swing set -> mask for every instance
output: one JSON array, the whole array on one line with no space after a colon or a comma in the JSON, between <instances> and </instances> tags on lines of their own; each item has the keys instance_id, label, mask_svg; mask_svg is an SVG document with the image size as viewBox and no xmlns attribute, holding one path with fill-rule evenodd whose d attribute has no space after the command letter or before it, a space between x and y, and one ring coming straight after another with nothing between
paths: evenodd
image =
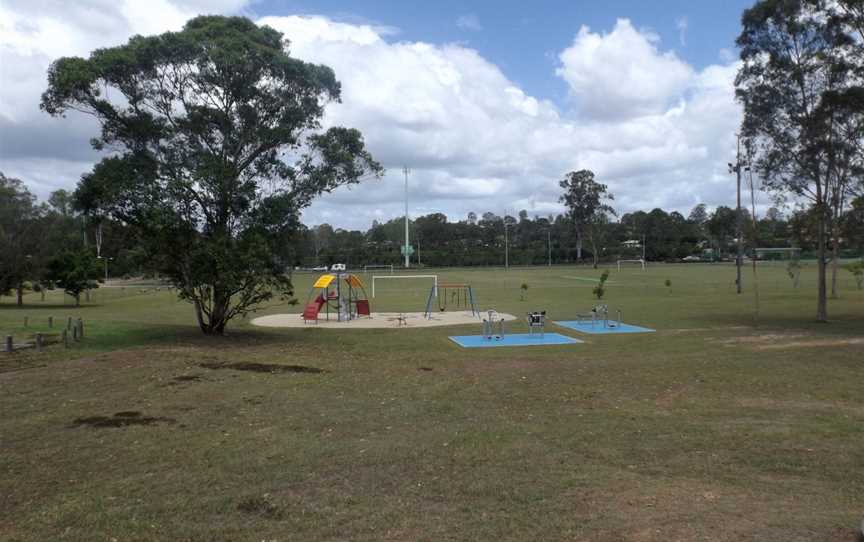
<instances>
[{"instance_id":1,"label":"swing set","mask_svg":"<svg viewBox=\"0 0 864 542\"><path fill-rule=\"evenodd\" d=\"M472 316L479 316L479 311L477 311L472 287L468 284L463 284L443 283L433 287L430 291L427 301L424 317L430 319L432 314L436 300L440 312L446 311L449 306L456 309L471 310Z\"/></svg>"}]
</instances>

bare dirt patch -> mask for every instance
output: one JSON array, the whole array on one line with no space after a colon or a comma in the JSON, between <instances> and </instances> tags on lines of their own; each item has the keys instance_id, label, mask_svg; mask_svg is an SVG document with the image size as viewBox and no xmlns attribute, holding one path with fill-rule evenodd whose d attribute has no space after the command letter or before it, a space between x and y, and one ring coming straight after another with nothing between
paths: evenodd
<instances>
[{"instance_id":1,"label":"bare dirt patch","mask_svg":"<svg viewBox=\"0 0 864 542\"><path fill-rule=\"evenodd\" d=\"M267 495L260 497L249 497L241 501L237 507L240 511L251 515L255 515L269 519L277 520L284 517L284 512L280 507L270 501Z\"/></svg>"},{"instance_id":2,"label":"bare dirt patch","mask_svg":"<svg viewBox=\"0 0 864 542\"><path fill-rule=\"evenodd\" d=\"M115 428L136 425L142 425L147 426L162 423L176 423L175 419L164 417L159 417L145 416L136 411L125 411L116 413L112 416L100 416L80 417L73 420L72 427L87 426L97 428Z\"/></svg>"},{"instance_id":3,"label":"bare dirt patch","mask_svg":"<svg viewBox=\"0 0 864 542\"><path fill-rule=\"evenodd\" d=\"M246 371L275 374L282 373L310 373L315 374L327 372L323 369L308 366L294 365L271 364L251 362L236 362L234 363L203 363L199 364L200 367L213 370L218 370L227 369L239 371Z\"/></svg>"},{"instance_id":4,"label":"bare dirt patch","mask_svg":"<svg viewBox=\"0 0 864 542\"><path fill-rule=\"evenodd\" d=\"M798 333L766 333L762 334L740 336L717 340L718 343L728 346L746 345L755 350L770 350L843 346L864 345L864 337L847 337L819 338L812 334Z\"/></svg>"}]
</instances>

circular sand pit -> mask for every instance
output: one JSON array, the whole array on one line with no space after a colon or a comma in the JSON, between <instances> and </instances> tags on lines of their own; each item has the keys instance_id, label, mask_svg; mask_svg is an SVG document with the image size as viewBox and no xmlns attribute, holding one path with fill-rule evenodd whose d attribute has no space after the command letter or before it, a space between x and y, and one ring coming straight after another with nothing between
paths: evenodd
<instances>
[{"instance_id":1,"label":"circular sand pit","mask_svg":"<svg viewBox=\"0 0 864 542\"><path fill-rule=\"evenodd\" d=\"M462 312L434 312L428 320L422 312L414 312L404 313L392 312L372 313L371 317L362 317L350 321L338 322L333 314L329 321L323 318L318 320L317 325L313 322L305 323L301 314L277 314L259 317L250 321L253 325L265 327L284 328L316 327L323 328L356 329L387 328L413 328L476 324L481 322L480 316L472 315L470 311ZM498 317L506 321L515 320L515 316L504 313L497 313Z\"/></svg>"}]
</instances>

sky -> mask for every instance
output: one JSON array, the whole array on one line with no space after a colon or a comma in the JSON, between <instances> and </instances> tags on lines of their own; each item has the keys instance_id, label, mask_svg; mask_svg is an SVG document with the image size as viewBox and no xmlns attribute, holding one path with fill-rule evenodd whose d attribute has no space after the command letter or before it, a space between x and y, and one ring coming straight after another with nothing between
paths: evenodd
<instances>
[{"instance_id":1,"label":"sky","mask_svg":"<svg viewBox=\"0 0 864 542\"><path fill-rule=\"evenodd\" d=\"M671 0L492 2L419 1L89 0L1 0L0 5L0 172L23 180L42 199L58 188L73 189L78 179L102 157L88 145L99 129L93 120L73 112L64 119L52 118L37 108L50 62L62 56L87 56L94 48L121 45L133 35L179 30L188 19L202 13L240 14L281 31L290 42L291 56L331 66L342 84L342 103L328 105L324 124L359 128L371 153L388 169L385 177L322 196L303 215L307 225L327 223L340 228L367 229L373 220L383 221L404 215L403 164L409 167L409 215L443 212L451 220L461 220L471 211L545 216L562 212L558 182L569 171L588 168L611 190L618 213L659 208L686 213L699 202L711 207L734 204L734 181L725 164L734 160L735 136L742 115L734 97L734 78L738 67L735 43L742 11L753 2L737 0L702 2Z\"/></svg>"}]
</instances>

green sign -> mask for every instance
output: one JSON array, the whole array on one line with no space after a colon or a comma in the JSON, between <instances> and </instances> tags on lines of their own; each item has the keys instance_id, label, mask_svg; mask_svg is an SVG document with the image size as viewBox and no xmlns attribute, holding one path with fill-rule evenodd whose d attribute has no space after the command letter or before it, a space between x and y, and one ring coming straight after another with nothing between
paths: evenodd
<instances>
[{"instance_id":1,"label":"green sign","mask_svg":"<svg viewBox=\"0 0 864 542\"><path fill-rule=\"evenodd\" d=\"M409 245L407 247L407 255L409 256L413 255L415 251L413 246ZM406 246L404 245L400 247L401 249L401 254L404 255L406 254Z\"/></svg>"}]
</instances>

